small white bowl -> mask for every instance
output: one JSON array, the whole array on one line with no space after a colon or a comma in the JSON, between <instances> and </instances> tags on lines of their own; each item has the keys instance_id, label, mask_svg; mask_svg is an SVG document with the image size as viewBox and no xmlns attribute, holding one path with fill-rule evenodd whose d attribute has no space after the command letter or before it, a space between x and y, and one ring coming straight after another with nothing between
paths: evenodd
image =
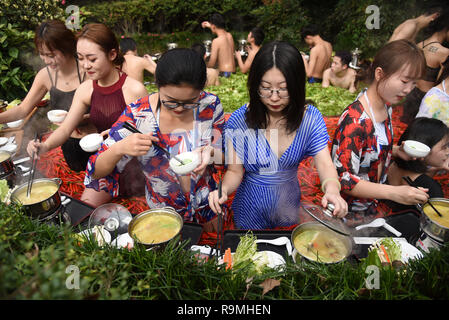
<instances>
[{"instance_id":1,"label":"small white bowl","mask_svg":"<svg viewBox=\"0 0 449 320\"><path fill-rule=\"evenodd\" d=\"M1 146L5 145L8 141L8 138L4 137L0 137L0 146Z\"/></svg>"},{"instance_id":2,"label":"small white bowl","mask_svg":"<svg viewBox=\"0 0 449 320\"><path fill-rule=\"evenodd\" d=\"M100 148L103 141L103 136L97 133L93 133L95 134L91 134L87 135L81 139L79 143L81 148L86 152L94 152L98 150Z\"/></svg>"},{"instance_id":3,"label":"small white bowl","mask_svg":"<svg viewBox=\"0 0 449 320\"><path fill-rule=\"evenodd\" d=\"M87 237L93 236L93 239L97 242L99 246L104 246L102 245L111 243L111 235L107 230L103 228L98 226L94 226L93 228L85 230L79 233L79 234L84 235Z\"/></svg>"},{"instance_id":4,"label":"small white bowl","mask_svg":"<svg viewBox=\"0 0 449 320\"><path fill-rule=\"evenodd\" d=\"M7 123L8 127L12 128L16 128L20 127L23 123L23 119L21 119L16 121L10 122Z\"/></svg>"},{"instance_id":5,"label":"small white bowl","mask_svg":"<svg viewBox=\"0 0 449 320\"><path fill-rule=\"evenodd\" d=\"M190 161L190 162L183 165L178 162L175 158L170 159L169 163L170 167L176 174L181 175L185 175L189 173L195 169L200 163L200 159L198 155L198 153L192 152L185 152L178 155L177 154L177 158L178 158L184 162L184 160Z\"/></svg>"},{"instance_id":6,"label":"small white bowl","mask_svg":"<svg viewBox=\"0 0 449 320\"><path fill-rule=\"evenodd\" d=\"M404 150L408 155L412 157L421 158L425 157L429 154L431 149L426 145L420 142L412 140L406 140L404 143Z\"/></svg>"},{"instance_id":7,"label":"small white bowl","mask_svg":"<svg viewBox=\"0 0 449 320\"><path fill-rule=\"evenodd\" d=\"M59 110L55 109L57 110L49 110L51 111L47 112L47 116L50 121L54 123L59 123L63 122L68 112L64 110Z\"/></svg>"},{"instance_id":8,"label":"small white bowl","mask_svg":"<svg viewBox=\"0 0 449 320\"><path fill-rule=\"evenodd\" d=\"M0 150L6 151L12 154L14 154L17 150L17 145L12 143L13 144L8 144L1 147Z\"/></svg>"}]
</instances>

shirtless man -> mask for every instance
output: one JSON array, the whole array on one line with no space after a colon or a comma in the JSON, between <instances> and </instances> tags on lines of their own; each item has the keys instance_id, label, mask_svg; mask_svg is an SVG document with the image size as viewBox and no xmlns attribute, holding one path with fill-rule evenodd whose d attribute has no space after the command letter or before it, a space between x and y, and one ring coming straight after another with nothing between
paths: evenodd
<instances>
[{"instance_id":1,"label":"shirtless man","mask_svg":"<svg viewBox=\"0 0 449 320\"><path fill-rule=\"evenodd\" d=\"M223 18L220 14L216 13L211 16L210 21L203 21L201 25L204 28L209 28L217 37L212 41L210 58L207 64L208 67L213 68L218 64L218 69L221 76L228 78L230 77L231 73L235 72L234 46L234 42L233 38L231 34L225 30L225 23Z\"/></svg>"},{"instance_id":2,"label":"shirtless man","mask_svg":"<svg viewBox=\"0 0 449 320\"><path fill-rule=\"evenodd\" d=\"M425 28L440 15L441 7L436 6L428 9L425 13L421 15L416 18L407 19L396 28L393 33L389 41L389 42L402 39L408 40L414 43L417 35L419 31Z\"/></svg>"},{"instance_id":3,"label":"shirtless man","mask_svg":"<svg viewBox=\"0 0 449 320\"><path fill-rule=\"evenodd\" d=\"M144 69L154 75L156 67L156 64L148 54L145 54L144 57L139 57L137 54L137 46L135 42L132 38L123 38L120 42L120 50L123 52L125 60L122 67L122 71L126 73L129 76L143 83L144 77Z\"/></svg>"},{"instance_id":4,"label":"shirtless man","mask_svg":"<svg viewBox=\"0 0 449 320\"><path fill-rule=\"evenodd\" d=\"M306 27L302 30L301 35L307 45L311 48L310 52L310 56L308 61L303 57L305 68L309 83L322 83L323 73L330 65L331 58L332 52L332 45L328 42L321 38L315 25L311 25Z\"/></svg>"},{"instance_id":5,"label":"shirtless man","mask_svg":"<svg viewBox=\"0 0 449 320\"><path fill-rule=\"evenodd\" d=\"M247 49L248 55L244 63L241 56L240 51L235 51L235 56L239 66L241 72L246 73L248 72L256 54L259 50L261 46L264 39L264 33L262 29L258 27L254 27L249 33L247 37L247 42L248 44Z\"/></svg>"},{"instance_id":6,"label":"shirtless man","mask_svg":"<svg viewBox=\"0 0 449 320\"><path fill-rule=\"evenodd\" d=\"M356 92L355 80L356 78L356 72L353 68L349 68L349 64L351 60L351 54L345 51L341 51L336 53L334 57L330 68L326 69L323 74L323 78L322 87L326 88L331 85L337 87L348 89L352 93Z\"/></svg>"},{"instance_id":7,"label":"shirtless man","mask_svg":"<svg viewBox=\"0 0 449 320\"><path fill-rule=\"evenodd\" d=\"M217 69L213 68L207 68L207 78L206 87L211 86L219 86L220 84L219 77L219 73ZM207 55L206 54L206 49L203 44L199 43L194 43L191 48L199 54L205 60Z\"/></svg>"}]
</instances>

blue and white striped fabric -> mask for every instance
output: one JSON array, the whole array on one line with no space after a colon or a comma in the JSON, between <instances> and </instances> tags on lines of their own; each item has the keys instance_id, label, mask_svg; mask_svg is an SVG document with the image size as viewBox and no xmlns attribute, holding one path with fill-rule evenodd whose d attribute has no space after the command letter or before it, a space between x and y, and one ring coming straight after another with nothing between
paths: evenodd
<instances>
[{"instance_id":1,"label":"blue and white striped fabric","mask_svg":"<svg viewBox=\"0 0 449 320\"><path fill-rule=\"evenodd\" d=\"M249 129L246 122L246 115L247 105L245 104L233 113L227 122L225 132L226 141L232 142L234 150L227 149L227 161L233 158L230 152L235 152L245 169L245 173L242 182L237 190L233 203L235 226L240 229L269 229L281 226L289 226L299 222L299 209L301 194L297 173L299 164L304 158L315 155L328 146L329 137L324 120L319 110L312 105L308 105L301 124L292 143L279 159L274 151L276 147L276 137L270 136L271 146L268 142L262 130Z\"/></svg>"}]
</instances>

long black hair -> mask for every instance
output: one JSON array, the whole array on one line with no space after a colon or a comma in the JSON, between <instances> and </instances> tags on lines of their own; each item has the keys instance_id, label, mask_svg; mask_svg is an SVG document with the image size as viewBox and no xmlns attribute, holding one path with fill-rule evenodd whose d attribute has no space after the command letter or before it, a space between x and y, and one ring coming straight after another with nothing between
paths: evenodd
<instances>
[{"instance_id":1,"label":"long black hair","mask_svg":"<svg viewBox=\"0 0 449 320\"><path fill-rule=\"evenodd\" d=\"M403 133L398 142L398 145L401 145L403 141L410 140L414 140L425 144L431 148L444 138L449 136L449 128L440 120L434 118L418 117L413 120ZM417 173L425 173L427 170L426 162L419 160L406 161L398 157L394 160L399 168Z\"/></svg>"},{"instance_id":2,"label":"long black hair","mask_svg":"<svg viewBox=\"0 0 449 320\"><path fill-rule=\"evenodd\" d=\"M155 81L158 88L168 85L178 85L187 84L198 90L203 90L206 83L207 77L206 65L203 58L198 53L191 49L185 48L176 48L167 51L162 55L157 64L155 74Z\"/></svg>"},{"instance_id":3,"label":"long black hair","mask_svg":"<svg viewBox=\"0 0 449 320\"><path fill-rule=\"evenodd\" d=\"M302 120L305 108L305 81L306 77L304 64L300 53L297 48L286 42L278 41L274 41L262 46L256 55L253 61L249 72L247 85L249 92L250 102L246 118L249 127L255 129L265 129L268 125L268 109L263 103L258 93L262 78L266 72L273 68L278 68L286 79L289 96L289 103L287 107L282 110L282 115L287 121L287 131L291 133L298 129Z\"/></svg>"}]
</instances>

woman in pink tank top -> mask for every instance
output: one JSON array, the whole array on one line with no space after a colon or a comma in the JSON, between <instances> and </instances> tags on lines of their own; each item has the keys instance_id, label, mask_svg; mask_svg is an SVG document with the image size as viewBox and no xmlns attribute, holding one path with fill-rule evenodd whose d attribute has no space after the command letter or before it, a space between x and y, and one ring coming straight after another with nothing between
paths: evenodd
<instances>
[{"instance_id":1,"label":"woman in pink tank top","mask_svg":"<svg viewBox=\"0 0 449 320\"><path fill-rule=\"evenodd\" d=\"M121 66L124 60L123 56L120 52L118 42L113 32L103 24L94 23L85 25L78 36L77 47L77 53L79 62L87 74L89 79L82 83L75 93L72 104L64 122L45 142L40 143L31 141L27 148L29 155L38 149L40 154L62 145L69 137L71 132L87 117L96 128L97 132L106 135L107 131L121 114L127 105L148 94L146 88L138 81L126 76L121 70ZM81 199L95 207L110 201L111 197L108 192L86 188ZM124 174L122 178L134 180L140 178L136 175L130 176ZM138 195L132 194L124 188L124 195ZM143 191L144 182L142 178L141 186Z\"/></svg>"}]
</instances>

